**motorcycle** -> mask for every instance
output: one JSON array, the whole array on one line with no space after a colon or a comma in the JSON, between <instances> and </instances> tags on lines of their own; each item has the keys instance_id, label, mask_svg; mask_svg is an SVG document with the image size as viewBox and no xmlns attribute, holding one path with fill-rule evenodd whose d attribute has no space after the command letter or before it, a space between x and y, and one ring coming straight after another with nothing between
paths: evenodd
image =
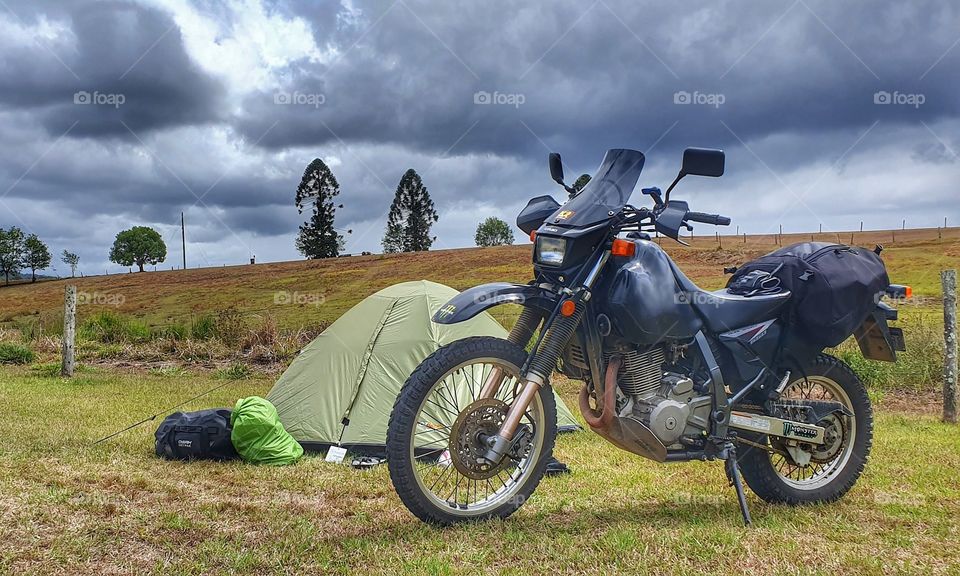
<instances>
[{"instance_id":1,"label":"motorcycle","mask_svg":"<svg viewBox=\"0 0 960 576\"><path fill-rule=\"evenodd\" d=\"M725 157L721 150L687 148L679 174L663 194L657 187L641 189L653 202L652 209L627 204L646 161L641 151L609 149L594 177L579 192L565 184L560 156L549 155L551 177L572 195L562 206L549 196L533 197L518 217L517 225L532 238L534 279L529 284L491 283L466 290L441 307L432 320L442 325L465 321L496 305L513 304L523 307L507 338L471 337L443 346L423 361L404 384L391 413L386 447L391 480L405 506L422 521L439 525L509 516L529 498L541 480L556 439L556 407L548 382L555 370L582 383L579 407L588 426L616 447L658 462L720 460L735 491L745 524L751 523L743 482L763 501L793 505L833 501L843 496L862 474L871 448L874 417L865 387L848 365L822 351L854 333L866 358L891 361L904 349L902 331L889 325L897 310L879 299L909 295L909 287L890 284L878 252L836 245L803 246L788 253L768 255L782 263L772 269L747 265L723 291L704 291L687 278L650 234L682 241L680 232L696 223L728 225L730 218L690 211L687 203L669 198L674 187L687 175L718 177L724 173ZM845 272L828 272L827 261L848 270L863 269L868 281L850 281L852 288L836 291ZM797 278L786 272L783 262L799 262L804 272ZM815 285L820 289L827 306L814 299Z\"/></svg>"}]
</instances>

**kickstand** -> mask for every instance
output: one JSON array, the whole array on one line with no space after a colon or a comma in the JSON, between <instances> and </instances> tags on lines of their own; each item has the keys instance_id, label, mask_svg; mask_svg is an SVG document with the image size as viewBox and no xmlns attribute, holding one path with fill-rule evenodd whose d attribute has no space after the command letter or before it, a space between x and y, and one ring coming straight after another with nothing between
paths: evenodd
<instances>
[{"instance_id":1,"label":"kickstand","mask_svg":"<svg viewBox=\"0 0 960 576\"><path fill-rule=\"evenodd\" d=\"M727 446L727 457L725 461L725 469L727 477L731 485L735 488L742 515L746 526L751 526L752 522L748 507L741 477L737 462L735 446L732 443Z\"/></svg>"}]
</instances>

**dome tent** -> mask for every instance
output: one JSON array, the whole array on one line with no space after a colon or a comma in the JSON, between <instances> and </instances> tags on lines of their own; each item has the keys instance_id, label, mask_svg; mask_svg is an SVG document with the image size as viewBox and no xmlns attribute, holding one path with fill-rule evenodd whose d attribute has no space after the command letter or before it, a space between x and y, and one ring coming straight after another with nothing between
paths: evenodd
<instances>
[{"instance_id":1,"label":"dome tent","mask_svg":"<svg viewBox=\"0 0 960 576\"><path fill-rule=\"evenodd\" d=\"M442 325L431 322L432 315L458 292L450 287L427 281L413 281L388 287L368 297L349 310L304 348L279 379L266 398L276 406L283 427L308 450L324 450L332 445L339 445L358 453L383 454L389 416L401 386L422 360L441 346L469 336L493 336L505 338L507 331L486 312L467 321L451 325ZM576 419L557 396L558 430L579 429Z\"/></svg>"}]
</instances>

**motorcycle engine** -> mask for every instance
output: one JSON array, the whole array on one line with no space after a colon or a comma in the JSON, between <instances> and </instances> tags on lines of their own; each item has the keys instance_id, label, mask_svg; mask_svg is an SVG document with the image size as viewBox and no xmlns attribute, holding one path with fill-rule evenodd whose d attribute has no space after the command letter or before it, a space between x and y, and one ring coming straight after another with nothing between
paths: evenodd
<instances>
[{"instance_id":1,"label":"motorcycle engine","mask_svg":"<svg viewBox=\"0 0 960 576\"><path fill-rule=\"evenodd\" d=\"M618 397L617 411L620 416L631 415L642 422L668 447L677 443L688 427L692 412L696 412L695 416L702 416L703 408L709 409L709 398L696 396L693 380L684 375L663 371L665 356L663 348L659 347L643 352L632 351L623 355L623 362L618 377L618 385L621 393Z\"/></svg>"}]
</instances>

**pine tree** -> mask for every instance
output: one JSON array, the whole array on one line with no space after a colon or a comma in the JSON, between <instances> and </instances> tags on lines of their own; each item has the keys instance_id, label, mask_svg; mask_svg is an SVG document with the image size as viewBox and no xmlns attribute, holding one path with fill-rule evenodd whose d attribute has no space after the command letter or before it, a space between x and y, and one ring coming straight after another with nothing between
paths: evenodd
<instances>
[{"instance_id":1,"label":"pine tree","mask_svg":"<svg viewBox=\"0 0 960 576\"><path fill-rule=\"evenodd\" d=\"M296 242L297 249L306 257L311 259L337 257L344 246L344 238L334 229L334 221L336 206L333 199L339 194L339 185L332 172L324 162L317 157L308 165L296 192L296 206L301 214L306 205L313 203L312 214L309 220L300 226Z\"/></svg>"},{"instance_id":2,"label":"pine tree","mask_svg":"<svg viewBox=\"0 0 960 576\"><path fill-rule=\"evenodd\" d=\"M420 177L412 168L405 172L398 186L389 213L386 231L382 244L385 252L409 252L429 250L435 238L430 236L430 228L439 218L429 194Z\"/></svg>"}]
</instances>

